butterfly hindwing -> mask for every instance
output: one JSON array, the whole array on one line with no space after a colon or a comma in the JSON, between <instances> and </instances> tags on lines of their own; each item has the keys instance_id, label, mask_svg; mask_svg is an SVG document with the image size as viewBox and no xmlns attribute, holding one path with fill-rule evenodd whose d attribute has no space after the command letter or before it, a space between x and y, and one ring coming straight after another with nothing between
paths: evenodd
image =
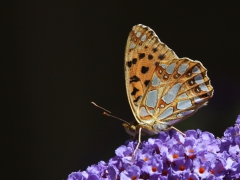
<instances>
[{"instance_id":1,"label":"butterfly hindwing","mask_svg":"<svg viewBox=\"0 0 240 180\"><path fill-rule=\"evenodd\" d=\"M170 63L166 62L162 62L155 70L147 91L138 110L139 114L138 115L142 121L158 123L165 123L169 125L172 125L184 119L195 112L195 111L201 107L212 97L213 91L210 81L206 74L206 70L199 61L193 61L187 58L182 58L180 59L173 59Z\"/></svg>"}]
</instances>

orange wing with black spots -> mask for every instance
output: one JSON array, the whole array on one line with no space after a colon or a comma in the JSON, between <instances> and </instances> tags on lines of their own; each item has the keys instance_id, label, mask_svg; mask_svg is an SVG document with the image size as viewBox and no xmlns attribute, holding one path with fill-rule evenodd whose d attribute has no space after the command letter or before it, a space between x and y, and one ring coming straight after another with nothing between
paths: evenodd
<instances>
[{"instance_id":1,"label":"orange wing with black spots","mask_svg":"<svg viewBox=\"0 0 240 180\"><path fill-rule=\"evenodd\" d=\"M136 112L142 100L142 99L148 88L147 88L152 78L154 72L158 64L163 60L170 61L175 58L178 58L176 54L165 44L161 42L155 33L150 28L143 25L135 25L132 29L128 37L127 42L125 53L125 79L127 94L131 108L135 117L138 122L141 120L136 116Z\"/></svg>"}]
</instances>

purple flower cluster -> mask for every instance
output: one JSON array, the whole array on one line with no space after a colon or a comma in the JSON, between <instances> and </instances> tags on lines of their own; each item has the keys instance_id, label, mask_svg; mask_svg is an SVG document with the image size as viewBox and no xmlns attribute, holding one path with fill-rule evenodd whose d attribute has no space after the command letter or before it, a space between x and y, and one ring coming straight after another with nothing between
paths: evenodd
<instances>
[{"instance_id":1,"label":"purple flower cluster","mask_svg":"<svg viewBox=\"0 0 240 180\"><path fill-rule=\"evenodd\" d=\"M127 141L125 145L123 145L116 149L116 156L112 158L106 163L102 161L95 165L88 167L86 171L73 172L68 176L68 180L114 180L118 179L129 180L146 179L155 180L180 179L193 180L204 179L208 180L235 179L240 179L240 114L234 127L230 127L224 132L224 136L221 138L215 138L214 135L208 132L202 132L199 130L189 130L185 132L186 137L173 130L166 133L164 132L159 133L158 139L149 138L148 141L142 143L136 154L134 162L132 162L132 154L136 146L137 142L131 141Z\"/></svg>"}]
</instances>

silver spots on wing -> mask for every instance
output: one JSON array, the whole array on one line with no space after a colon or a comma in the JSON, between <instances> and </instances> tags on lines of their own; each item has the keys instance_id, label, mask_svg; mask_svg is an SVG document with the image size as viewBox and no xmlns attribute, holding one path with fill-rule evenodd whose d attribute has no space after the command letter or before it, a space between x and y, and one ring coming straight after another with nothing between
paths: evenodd
<instances>
[{"instance_id":1,"label":"silver spots on wing","mask_svg":"<svg viewBox=\"0 0 240 180\"><path fill-rule=\"evenodd\" d=\"M194 77L195 82L198 84L199 84L200 89L203 91L208 91L208 89L205 83L204 84L204 80L201 74L198 74L198 75Z\"/></svg>"},{"instance_id":2,"label":"silver spots on wing","mask_svg":"<svg viewBox=\"0 0 240 180\"><path fill-rule=\"evenodd\" d=\"M131 42L129 49L131 49L135 48L136 44L132 43Z\"/></svg>"},{"instance_id":3,"label":"silver spots on wing","mask_svg":"<svg viewBox=\"0 0 240 180\"><path fill-rule=\"evenodd\" d=\"M191 100L187 99L189 100L184 100L177 103L177 109L183 110L188 108L192 106Z\"/></svg>"},{"instance_id":4,"label":"silver spots on wing","mask_svg":"<svg viewBox=\"0 0 240 180\"><path fill-rule=\"evenodd\" d=\"M162 112L158 118L158 120L164 119L165 118L173 114L173 107L170 107L168 108L164 111Z\"/></svg>"},{"instance_id":5,"label":"silver spots on wing","mask_svg":"<svg viewBox=\"0 0 240 180\"><path fill-rule=\"evenodd\" d=\"M204 82L203 78L201 74L198 74L198 75L194 77L195 82L198 84L200 84Z\"/></svg>"},{"instance_id":6,"label":"silver spots on wing","mask_svg":"<svg viewBox=\"0 0 240 180\"><path fill-rule=\"evenodd\" d=\"M154 114L154 110L150 110L149 112L152 116Z\"/></svg>"},{"instance_id":7,"label":"silver spots on wing","mask_svg":"<svg viewBox=\"0 0 240 180\"><path fill-rule=\"evenodd\" d=\"M194 66L193 71L192 69L192 73L201 73L201 72L198 66Z\"/></svg>"},{"instance_id":8,"label":"silver spots on wing","mask_svg":"<svg viewBox=\"0 0 240 180\"><path fill-rule=\"evenodd\" d=\"M160 64L160 66L164 69L168 68L167 67L167 65L165 64Z\"/></svg>"},{"instance_id":9,"label":"silver spots on wing","mask_svg":"<svg viewBox=\"0 0 240 180\"><path fill-rule=\"evenodd\" d=\"M194 96L194 101L195 103L199 103L203 101L203 99L202 99L197 96L195 98Z\"/></svg>"},{"instance_id":10,"label":"silver spots on wing","mask_svg":"<svg viewBox=\"0 0 240 180\"><path fill-rule=\"evenodd\" d=\"M185 111L178 114L177 117L180 118L181 118L190 114L194 112L194 110L188 110L190 111Z\"/></svg>"},{"instance_id":11,"label":"silver spots on wing","mask_svg":"<svg viewBox=\"0 0 240 180\"><path fill-rule=\"evenodd\" d=\"M143 116L148 116L149 114L146 109L145 107L141 107L140 110L140 116L145 117Z\"/></svg>"},{"instance_id":12,"label":"silver spots on wing","mask_svg":"<svg viewBox=\"0 0 240 180\"><path fill-rule=\"evenodd\" d=\"M187 98L188 97L186 93L181 94L179 97L178 95L178 99L179 99Z\"/></svg>"},{"instance_id":13,"label":"silver spots on wing","mask_svg":"<svg viewBox=\"0 0 240 180\"><path fill-rule=\"evenodd\" d=\"M166 71L168 74L172 74L176 65L176 63L174 63L170 64L167 68Z\"/></svg>"},{"instance_id":14,"label":"silver spots on wing","mask_svg":"<svg viewBox=\"0 0 240 180\"><path fill-rule=\"evenodd\" d=\"M205 83L201 84L199 86L202 91L208 91L208 89L206 85L205 84Z\"/></svg>"},{"instance_id":15,"label":"silver spots on wing","mask_svg":"<svg viewBox=\"0 0 240 180\"><path fill-rule=\"evenodd\" d=\"M158 98L157 99L158 95L158 91L157 90L154 90L150 91L147 95L146 104L149 108L150 107L154 108L156 106Z\"/></svg>"},{"instance_id":16,"label":"silver spots on wing","mask_svg":"<svg viewBox=\"0 0 240 180\"><path fill-rule=\"evenodd\" d=\"M185 72L189 65L185 63L183 64L181 64L178 69L178 72L179 74L183 74Z\"/></svg>"},{"instance_id":17,"label":"silver spots on wing","mask_svg":"<svg viewBox=\"0 0 240 180\"><path fill-rule=\"evenodd\" d=\"M177 119L173 120L164 122L164 124L171 125L172 125L178 122L180 119Z\"/></svg>"},{"instance_id":18,"label":"silver spots on wing","mask_svg":"<svg viewBox=\"0 0 240 180\"><path fill-rule=\"evenodd\" d=\"M156 76L155 72L153 76L152 86L158 86L160 83L160 79Z\"/></svg>"},{"instance_id":19,"label":"silver spots on wing","mask_svg":"<svg viewBox=\"0 0 240 180\"><path fill-rule=\"evenodd\" d=\"M180 83L176 83L178 84L173 85L171 89L162 97L162 99L165 103L170 104L172 102L173 102L177 95L180 87L181 87L182 84Z\"/></svg>"},{"instance_id":20,"label":"silver spots on wing","mask_svg":"<svg viewBox=\"0 0 240 180\"><path fill-rule=\"evenodd\" d=\"M142 36L141 35L141 32L139 32L135 35L138 37Z\"/></svg>"},{"instance_id":21,"label":"silver spots on wing","mask_svg":"<svg viewBox=\"0 0 240 180\"><path fill-rule=\"evenodd\" d=\"M157 123L159 124L155 124L154 123L153 128L156 132L160 132L164 130L169 126L163 123Z\"/></svg>"},{"instance_id":22,"label":"silver spots on wing","mask_svg":"<svg viewBox=\"0 0 240 180\"><path fill-rule=\"evenodd\" d=\"M143 41L143 43L146 39L146 34L145 34L141 37L141 41Z\"/></svg>"}]
</instances>

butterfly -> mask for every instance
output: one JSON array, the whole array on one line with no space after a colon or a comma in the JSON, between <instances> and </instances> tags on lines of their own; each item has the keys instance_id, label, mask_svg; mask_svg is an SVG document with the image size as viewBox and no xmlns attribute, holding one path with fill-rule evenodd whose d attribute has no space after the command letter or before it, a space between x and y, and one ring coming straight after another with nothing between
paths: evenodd
<instances>
[{"instance_id":1,"label":"butterfly","mask_svg":"<svg viewBox=\"0 0 240 180\"><path fill-rule=\"evenodd\" d=\"M125 80L128 100L134 116L138 125L134 125L127 123L123 123L124 128L130 135L134 136L139 132L139 142L137 147L139 146L141 133L149 135L157 134L162 131L166 131L170 129L177 129L172 126L193 114L201 107L207 104L208 100L213 96L213 88L207 75L207 69L203 66L201 62L192 60L188 58L179 58L167 45L160 41L160 40L153 30L146 26L140 24L134 26L130 32L127 41L125 52ZM136 153L137 148L136 148L134 153Z\"/></svg>"}]
</instances>

